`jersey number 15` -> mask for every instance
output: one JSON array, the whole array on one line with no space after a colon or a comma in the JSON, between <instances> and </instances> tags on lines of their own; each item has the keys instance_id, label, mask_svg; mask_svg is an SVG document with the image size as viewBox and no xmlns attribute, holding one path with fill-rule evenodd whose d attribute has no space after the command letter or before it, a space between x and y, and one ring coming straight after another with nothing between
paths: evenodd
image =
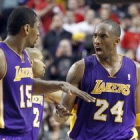
<instances>
[{"instance_id":1,"label":"jersey number 15","mask_svg":"<svg viewBox=\"0 0 140 140\"><path fill-rule=\"evenodd\" d=\"M29 108L32 107L32 94L30 93L32 89L32 86L30 85L25 85L25 92L24 89L24 85L21 85L20 88L20 108L25 108L25 107ZM27 99L24 98L27 97Z\"/></svg>"}]
</instances>

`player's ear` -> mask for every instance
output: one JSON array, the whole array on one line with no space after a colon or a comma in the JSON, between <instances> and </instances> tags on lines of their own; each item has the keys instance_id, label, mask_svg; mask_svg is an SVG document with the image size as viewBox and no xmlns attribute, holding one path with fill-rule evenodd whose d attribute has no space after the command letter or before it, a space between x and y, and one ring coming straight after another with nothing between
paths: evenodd
<instances>
[{"instance_id":1,"label":"player's ear","mask_svg":"<svg viewBox=\"0 0 140 140\"><path fill-rule=\"evenodd\" d=\"M30 25L29 24L25 24L23 27L24 32L27 36L29 34L30 30Z\"/></svg>"},{"instance_id":2,"label":"player's ear","mask_svg":"<svg viewBox=\"0 0 140 140\"><path fill-rule=\"evenodd\" d=\"M120 41L120 38L118 36L115 40L114 45L117 46L117 45Z\"/></svg>"}]
</instances>

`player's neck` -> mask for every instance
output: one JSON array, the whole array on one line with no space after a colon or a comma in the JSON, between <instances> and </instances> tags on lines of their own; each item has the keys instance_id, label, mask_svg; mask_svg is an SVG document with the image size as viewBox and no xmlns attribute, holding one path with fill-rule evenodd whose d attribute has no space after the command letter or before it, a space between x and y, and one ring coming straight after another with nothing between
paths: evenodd
<instances>
[{"instance_id":1,"label":"player's neck","mask_svg":"<svg viewBox=\"0 0 140 140\"><path fill-rule=\"evenodd\" d=\"M107 72L108 70L108 72L111 77L117 73L120 69L122 65L123 60L123 56L118 54L117 55L113 55L113 56L103 60L104 61L101 60L99 60L97 61L101 61L100 62L106 70Z\"/></svg>"},{"instance_id":2,"label":"player's neck","mask_svg":"<svg viewBox=\"0 0 140 140\"><path fill-rule=\"evenodd\" d=\"M17 36L12 36L8 35L6 39L5 38L4 43L6 43L9 48L10 48L15 52L20 55L21 55L24 49L24 45L22 40Z\"/></svg>"},{"instance_id":3,"label":"player's neck","mask_svg":"<svg viewBox=\"0 0 140 140\"><path fill-rule=\"evenodd\" d=\"M99 60L101 64L102 63L104 65L113 66L117 64L115 63L121 63L122 59L121 61L121 56L119 54L115 53L115 54L109 56L109 57L102 59L103 58L98 58L98 62Z\"/></svg>"}]
</instances>

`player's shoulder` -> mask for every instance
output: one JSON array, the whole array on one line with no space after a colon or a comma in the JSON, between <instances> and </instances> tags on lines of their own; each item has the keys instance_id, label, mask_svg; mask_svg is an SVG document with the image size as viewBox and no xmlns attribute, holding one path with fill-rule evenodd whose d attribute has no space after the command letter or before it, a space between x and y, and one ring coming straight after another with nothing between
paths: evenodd
<instances>
[{"instance_id":1,"label":"player's shoulder","mask_svg":"<svg viewBox=\"0 0 140 140\"><path fill-rule=\"evenodd\" d=\"M84 63L84 59L82 59L74 63L71 67L68 72L67 76L66 80L67 78L67 81L71 83L72 82L70 82L73 77L75 80L76 81L80 81L82 79L84 71L84 66L85 68Z\"/></svg>"},{"instance_id":2,"label":"player's shoulder","mask_svg":"<svg viewBox=\"0 0 140 140\"><path fill-rule=\"evenodd\" d=\"M69 71L72 71L76 74L82 74L85 68L85 63L84 59L82 59L80 60L75 62L71 67Z\"/></svg>"},{"instance_id":3,"label":"player's shoulder","mask_svg":"<svg viewBox=\"0 0 140 140\"><path fill-rule=\"evenodd\" d=\"M132 60L134 63L136 67L136 71L138 79L140 76L140 63L136 62L137 61Z\"/></svg>"},{"instance_id":4,"label":"player's shoulder","mask_svg":"<svg viewBox=\"0 0 140 140\"><path fill-rule=\"evenodd\" d=\"M96 61L93 61L97 58L96 57L95 55L91 55L89 56L88 56L76 62L72 65L72 69L75 69L79 74L81 72L83 76L83 72L84 73L86 67L90 65L94 65L97 63L93 63Z\"/></svg>"},{"instance_id":5,"label":"player's shoulder","mask_svg":"<svg viewBox=\"0 0 140 140\"><path fill-rule=\"evenodd\" d=\"M6 60L4 51L2 51L4 50L0 48L0 56L1 64L3 63L3 59L4 60ZM4 61L4 62L5 62L6 61Z\"/></svg>"},{"instance_id":6,"label":"player's shoulder","mask_svg":"<svg viewBox=\"0 0 140 140\"><path fill-rule=\"evenodd\" d=\"M137 71L140 73L140 63L139 63L135 61L134 62L136 66Z\"/></svg>"},{"instance_id":7,"label":"player's shoulder","mask_svg":"<svg viewBox=\"0 0 140 140\"><path fill-rule=\"evenodd\" d=\"M140 81L140 64L138 62L134 61L135 65L136 65L137 77L138 81Z\"/></svg>"},{"instance_id":8,"label":"player's shoulder","mask_svg":"<svg viewBox=\"0 0 140 140\"><path fill-rule=\"evenodd\" d=\"M132 60L136 66L136 68L140 69L140 63L139 63L136 61Z\"/></svg>"},{"instance_id":9,"label":"player's shoulder","mask_svg":"<svg viewBox=\"0 0 140 140\"><path fill-rule=\"evenodd\" d=\"M74 63L74 66L78 68L79 67L81 67L85 65L84 59L82 59Z\"/></svg>"},{"instance_id":10,"label":"player's shoulder","mask_svg":"<svg viewBox=\"0 0 140 140\"><path fill-rule=\"evenodd\" d=\"M136 62L138 61L133 60L130 58L126 56L121 54L121 55L127 59L128 60L129 60L130 63L131 62L135 64L136 68L140 68L140 63ZM127 62L128 62L128 61L127 61Z\"/></svg>"}]
</instances>

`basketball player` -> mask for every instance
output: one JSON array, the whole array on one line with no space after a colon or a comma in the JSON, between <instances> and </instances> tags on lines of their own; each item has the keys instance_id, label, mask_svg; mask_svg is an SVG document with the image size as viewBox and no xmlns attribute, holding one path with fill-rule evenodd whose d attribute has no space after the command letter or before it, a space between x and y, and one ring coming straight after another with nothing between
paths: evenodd
<instances>
[{"instance_id":1,"label":"basketball player","mask_svg":"<svg viewBox=\"0 0 140 140\"><path fill-rule=\"evenodd\" d=\"M39 130L41 126L43 114L44 104L44 95L33 95L32 98L33 115L33 122L32 139L35 140L36 140L38 136ZM43 56L40 51L36 48L26 48L26 50L29 56L32 67L33 73L34 78L40 78L44 76L45 72L45 64L43 62Z\"/></svg>"},{"instance_id":2,"label":"basketball player","mask_svg":"<svg viewBox=\"0 0 140 140\"><path fill-rule=\"evenodd\" d=\"M49 94L45 96L45 99L44 99L44 95L34 95L32 96L33 116L33 137L32 135L33 140L36 140L38 136L39 130L41 126L43 114L44 104L44 100L47 101L48 103L52 103L52 101L47 97L51 97L53 98L58 102L59 102L61 97L62 91L57 91L57 94L56 92L54 93ZM36 48L26 48L26 50L29 56L31 62L34 78L40 78L44 76L45 72L45 64L43 62L43 56L41 52Z\"/></svg>"},{"instance_id":3,"label":"basketball player","mask_svg":"<svg viewBox=\"0 0 140 140\"><path fill-rule=\"evenodd\" d=\"M68 110L74 114L71 118L71 124L69 136L75 140L126 140L135 139L140 133L140 64L139 64L124 56L117 53L116 47L120 40L120 26L112 20L104 20L98 24L95 28L93 36L93 43L96 54L85 58L75 63L70 69L67 76L67 81L72 84L78 87L82 90L89 93L89 95L96 97L96 104L87 103L74 95L70 96L65 94L63 98L62 103ZM62 109L58 109L55 115L55 119L59 122L63 122L67 120L68 116L65 115L65 111ZM135 128L135 123L137 128L138 134ZM71 100L68 99L71 98Z\"/></svg>"},{"instance_id":4,"label":"basketball player","mask_svg":"<svg viewBox=\"0 0 140 140\"><path fill-rule=\"evenodd\" d=\"M33 79L32 68L28 58L27 54L24 49L29 46L33 46L37 39L39 35L39 22L36 14L32 10L25 7L20 7L13 10L8 19L7 27L8 31L8 36L4 41L0 43L0 61L1 59L0 68L0 139L5 140L31 140L32 131L32 93L37 94L47 94L55 91L60 90L64 91L69 94L74 94L81 97L87 101L93 101L94 103L94 98L90 96L85 92L81 91L69 84L65 82L51 81L45 81L37 79Z\"/></svg>"}]
</instances>

